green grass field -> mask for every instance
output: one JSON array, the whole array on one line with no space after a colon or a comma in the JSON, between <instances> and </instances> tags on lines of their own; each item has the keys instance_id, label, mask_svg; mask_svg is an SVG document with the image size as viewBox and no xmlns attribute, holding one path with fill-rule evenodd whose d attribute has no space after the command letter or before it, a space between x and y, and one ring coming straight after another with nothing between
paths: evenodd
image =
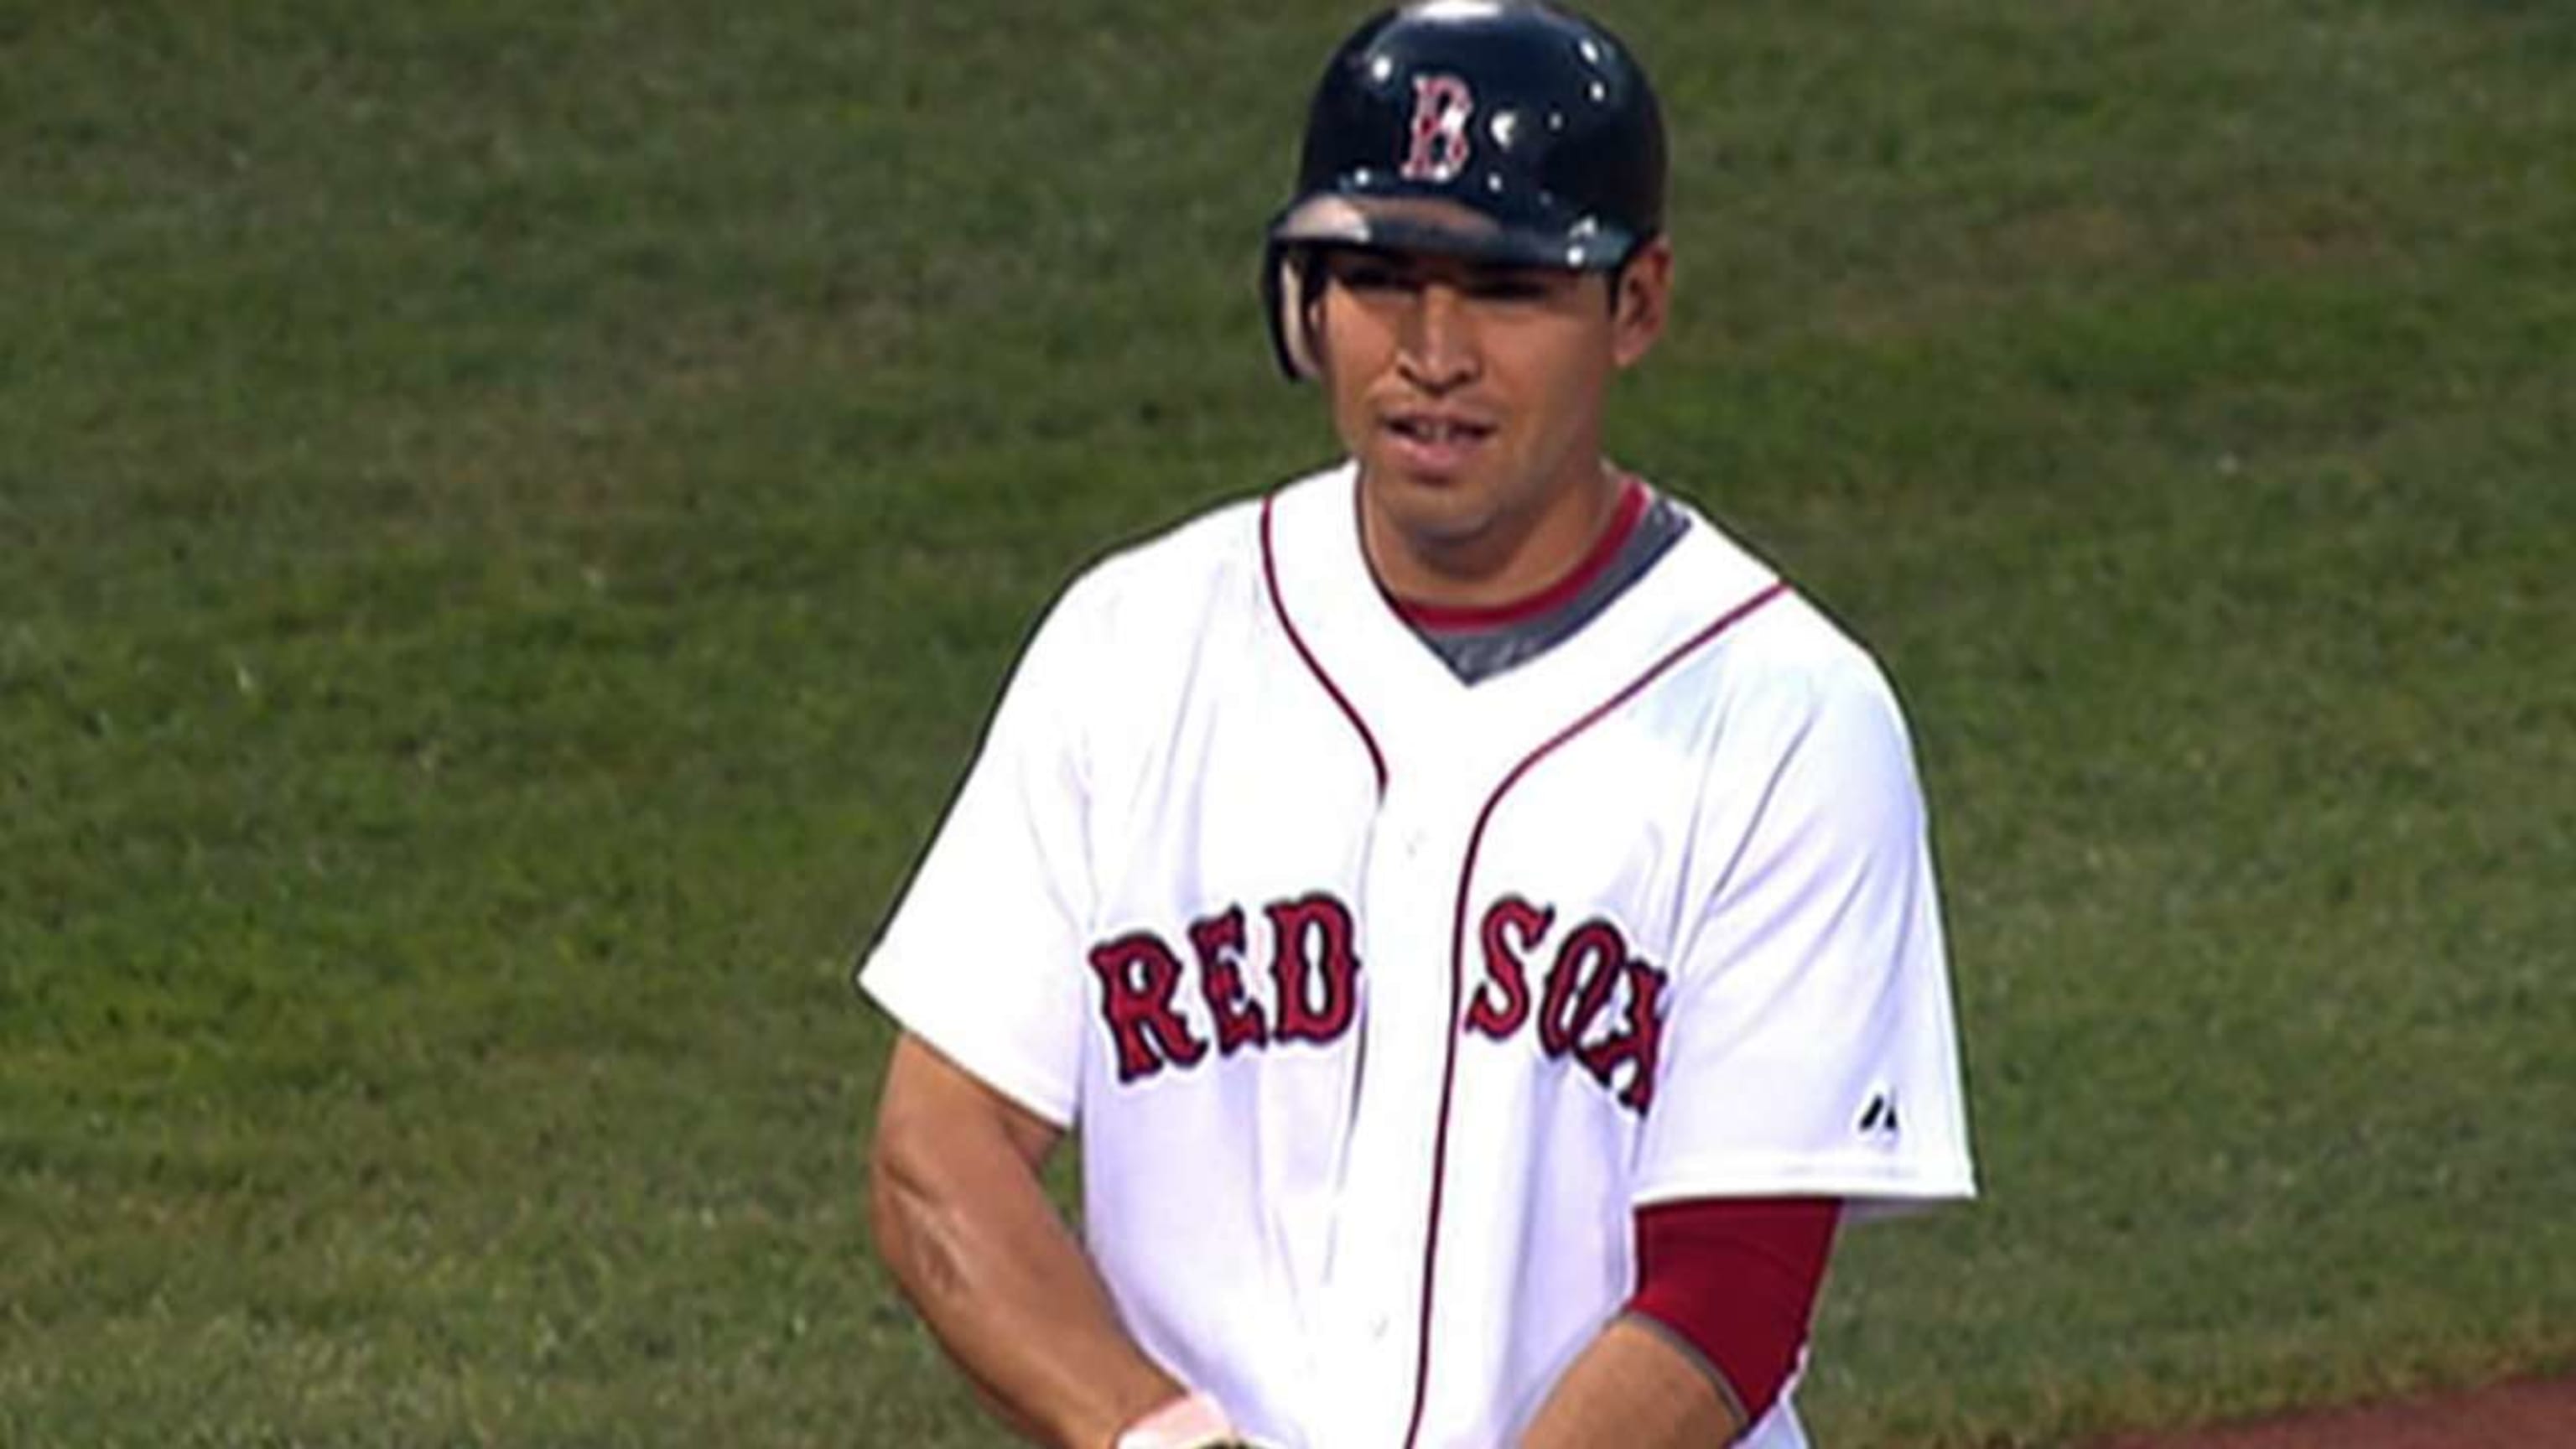
<instances>
[{"instance_id":1,"label":"green grass field","mask_svg":"<svg viewBox=\"0 0 2576 1449\"><path fill-rule=\"evenodd\" d=\"M1225 11L1166 0L558 3L0 3L0 1443L15 1445L977 1445L995 1440L869 1260L858 1203L863 1132L887 1030L846 975L937 817L1022 632L1061 579L1103 548L1329 457L1318 401L1271 379L1250 284L1259 227L1287 184L1305 86L1355 7ZM1826 1445L2012 1445L2576 1364L2576 81L2576 12L2546 0L1773 0L1727 5L1606 4L1655 66L1675 133L1681 317L1619 409L1621 458L1736 524L1880 650L1910 703L1938 820L1985 1200L1856 1235L1837 1262L1806 1402Z\"/></svg>"}]
</instances>

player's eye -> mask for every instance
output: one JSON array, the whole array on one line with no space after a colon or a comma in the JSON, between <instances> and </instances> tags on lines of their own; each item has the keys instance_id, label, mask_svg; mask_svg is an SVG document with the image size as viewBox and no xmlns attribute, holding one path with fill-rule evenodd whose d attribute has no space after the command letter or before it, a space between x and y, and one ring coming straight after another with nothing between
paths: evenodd
<instances>
[{"instance_id":1,"label":"player's eye","mask_svg":"<svg viewBox=\"0 0 2576 1449\"><path fill-rule=\"evenodd\" d=\"M1511 270L1477 273L1469 282L1465 290L1472 296L1483 301L1514 303L1543 301L1552 296L1556 286L1554 278L1533 271Z\"/></svg>"}]
</instances>

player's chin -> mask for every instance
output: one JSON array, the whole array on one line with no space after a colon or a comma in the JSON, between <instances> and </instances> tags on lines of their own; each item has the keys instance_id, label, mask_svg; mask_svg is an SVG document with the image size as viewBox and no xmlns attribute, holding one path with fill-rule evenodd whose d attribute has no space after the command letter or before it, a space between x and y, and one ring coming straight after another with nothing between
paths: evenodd
<instances>
[{"instance_id":1,"label":"player's chin","mask_svg":"<svg viewBox=\"0 0 2576 1449\"><path fill-rule=\"evenodd\" d=\"M1444 551L1474 545L1487 534L1495 520L1491 499L1478 483L1459 479L1425 482L1398 475L1387 475L1370 488L1374 509L1383 521L1394 526L1417 549Z\"/></svg>"},{"instance_id":2,"label":"player's chin","mask_svg":"<svg viewBox=\"0 0 2576 1449\"><path fill-rule=\"evenodd\" d=\"M1373 491L1391 503L1407 502L1416 507L1453 507L1477 491L1474 479L1462 470L1417 470L1397 463L1363 468Z\"/></svg>"},{"instance_id":3,"label":"player's chin","mask_svg":"<svg viewBox=\"0 0 2576 1449\"><path fill-rule=\"evenodd\" d=\"M1421 470L1397 461L1377 463L1364 459L1362 487L1386 521L1398 523L1417 536L1471 536L1484 523L1487 491L1478 475L1469 470Z\"/></svg>"}]
</instances>

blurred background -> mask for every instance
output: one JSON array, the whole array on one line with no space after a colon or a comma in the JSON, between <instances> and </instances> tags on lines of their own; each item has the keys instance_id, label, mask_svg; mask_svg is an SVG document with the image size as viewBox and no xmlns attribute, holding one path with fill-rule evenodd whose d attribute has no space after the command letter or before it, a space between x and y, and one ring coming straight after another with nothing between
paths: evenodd
<instances>
[{"instance_id":1,"label":"blurred background","mask_svg":"<svg viewBox=\"0 0 2576 1449\"><path fill-rule=\"evenodd\" d=\"M0 2L0 1441L13 1445L975 1445L997 1441L867 1256L859 1168L886 1027L847 976L937 819L1020 639L1062 580L1104 550L1332 459L1320 401L1271 374L1253 289L1260 228L1288 189L1307 88L1364 7L996 0ZM2576 12L2547 0L1755 0L1722 6L1618 0L1598 9L1648 60L1674 136L1677 326L1617 404L1620 460L1727 521L1879 651L1909 704L1937 820L1985 1199L1849 1237L1829 1289L1804 1402L1822 1444L2008 1446L2576 1366L2576 134Z\"/></svg>"}]
</instances>

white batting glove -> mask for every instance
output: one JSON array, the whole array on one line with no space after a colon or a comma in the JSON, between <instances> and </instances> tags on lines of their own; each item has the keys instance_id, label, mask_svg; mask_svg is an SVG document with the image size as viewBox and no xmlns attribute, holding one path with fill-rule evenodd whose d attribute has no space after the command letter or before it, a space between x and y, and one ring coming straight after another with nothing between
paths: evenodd
<instances>
[{"instance_id":1,"label":"white batting glove","mask_svg":"<svg viewBox=\"0 0 2576 1449\"><path fill-rule=\"evenodd\" d=\"M1115 1440L1111 1449L1221 1449L1241 1443L1240 1437L1221 1405L1205 1392L1191 1392L1169 1401L1128 1426Z\"/></svg>"}]
</instances>

